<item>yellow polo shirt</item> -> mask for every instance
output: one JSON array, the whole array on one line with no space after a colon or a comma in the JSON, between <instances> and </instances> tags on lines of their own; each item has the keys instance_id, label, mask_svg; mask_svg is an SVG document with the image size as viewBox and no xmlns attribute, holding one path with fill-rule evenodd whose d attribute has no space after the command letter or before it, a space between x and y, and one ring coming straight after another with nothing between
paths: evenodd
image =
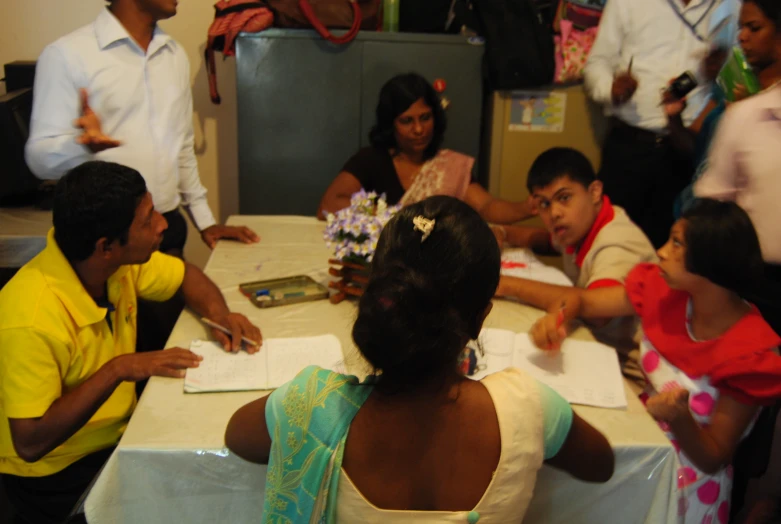
<instances>
[{"instance_id":1,"label":"yellow polo shirt","mask_svg":"<svg viewBox=\"0 0 781 524\"><path fill-rule=\"evenodd\" d=\"M107 281L108 300L116 306L111 315L113 332L106 319L107 309L98 306L85 289L55 241L52 228L48 235L46 248L15 275L0 292L0 473L34 477L54 474L88 454L117 444L136 403L134 383L123 382L82 428L61 445L35 463L25 463L15 452L10 433L8 418L35 418L43 416L55 400L85 381L112 358L135 351L136 338L137 296L149 300L163 301L171 298L181 285L184 277L184 263L179 259L156 252L146 264L122 266Z\"/></svg>"}]
</instances>

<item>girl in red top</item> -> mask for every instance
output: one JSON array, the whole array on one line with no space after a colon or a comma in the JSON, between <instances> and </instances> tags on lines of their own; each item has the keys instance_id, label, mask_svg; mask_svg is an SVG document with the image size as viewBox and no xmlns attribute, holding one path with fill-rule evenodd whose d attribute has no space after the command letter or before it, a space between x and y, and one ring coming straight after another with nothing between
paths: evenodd
<instances>
[{"instance_id":1,"label":"girl in red top","mask_svg":"<svg viewBox=\"0 0 781 524\"><path fill-rule=\"evenodd\" d=\"M699 524L728 522L732 477L731 459L739 442L751 429L760 407L781 396L781 359L776 352L781 340L764 320L756 307L740 298L761 285L763 268L758 238L748 215L735 203L700 200L673 225L668 242L658 251L660 264L639 264L629 274L623 287L570 291L532 328L532 338L540 348L556 349L566 334L566 322L575 318L606 318L638 314L644 334L641 344L641 365L647 380L647 408L671 440L680 460L678 476L680 522Z\"/></svg>"}]
</instances>

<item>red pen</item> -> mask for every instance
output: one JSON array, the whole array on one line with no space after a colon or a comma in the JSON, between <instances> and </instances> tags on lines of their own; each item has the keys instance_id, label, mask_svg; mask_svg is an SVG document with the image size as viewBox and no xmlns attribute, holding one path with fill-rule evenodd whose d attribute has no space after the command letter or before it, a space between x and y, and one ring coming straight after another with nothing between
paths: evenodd
<instances>
[{"instance_id":1,"label":"red pen","mask_svg":"<svg viewBox=\"0 0 781 524\"><path fill-rule=\"evenodd\" d=\"M565 318L564 316L565 306L561 306L558 313L557 318L557 328L561 327L564 324Z\"/></svg>"}]
</instances>

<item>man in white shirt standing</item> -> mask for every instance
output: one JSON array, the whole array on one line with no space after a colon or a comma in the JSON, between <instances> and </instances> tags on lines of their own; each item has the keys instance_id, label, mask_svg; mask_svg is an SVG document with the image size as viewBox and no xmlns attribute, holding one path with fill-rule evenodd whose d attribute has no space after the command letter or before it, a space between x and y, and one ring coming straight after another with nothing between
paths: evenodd
<instances>
[{"instance_id":1,"label":"man in white shirt standing","mask_svg":"<svg viewBox=\"0 0 781 524\"><path fill-rule=\"evenodd\" d=\"M217 224L206 199L206 190L200 180L194 149L193 113L189 62L182 47L157 26L157 22L176 15L177 0L111 0L94 22L59 39L45 48L37 63L30 134L26 147L26 160L33 173L41 179L59 179L72 168L90 160L106 160L133 168L144 177L157 209L169 223L160 246L161 252L182 257L187 234L187 224L179 209L181 205L187 209L204 242L212 248L219 239L234 239L247 243L258 242L258 236L248 228ZM182 297L176 296L166 303L157 304L141 301L139 309L138 351L163 348L184 304Z\"/></svg>"},{"instance_id":2,"label":"man in white shirt standing","mask_svg":"<svg viewBox=\"0 0 781 524\"><path fill-rule=\"evenodd\" d=\"M182 47L157 26L157 22L176 15L177 0L112 0L93 22L47 46L38 60L30 134L26 149L27 163L35 175L42 179L59 179L70 169L86 161L96 159L114 162L134 168L144 176L157 208L169 221L169 229L160 250L181 254L186 236L186 224L178 209L181 204L187 208L204 241L212 248L219 239L234 239L249 243L258 241L256 234L247 228L217 224L206 200L206 190L200 180L193 145L192 100L188 59Z\"/></svg>"},{"instance_id":3,"label":"man in white shirt standing","mask_svg":"<svg viewBox=\"0 0 781 524\"><path fill-rule=\"evenodd\" d=\"M714 48L710 33L719 27L727 29L718 31L720 43L733 43L740 5L737 0L609 0L603 12L598 35L584 70L585 86L590 97L604 106L610 118L610 130L605 140L599 177L603 182L605 191L613 203L624 208L634 222L638 224L657 248L666 242L673 220L672 209L675 196L689 183L692 172L691 161L674 150L667 137L667 122L662 105L662 91L672 79L689 70L698 77L700 86L687 97L688 105L682 116L687 127L693 122L707 103L708 93L700 71L703 60Z\"/></svg>"}]
</instances>

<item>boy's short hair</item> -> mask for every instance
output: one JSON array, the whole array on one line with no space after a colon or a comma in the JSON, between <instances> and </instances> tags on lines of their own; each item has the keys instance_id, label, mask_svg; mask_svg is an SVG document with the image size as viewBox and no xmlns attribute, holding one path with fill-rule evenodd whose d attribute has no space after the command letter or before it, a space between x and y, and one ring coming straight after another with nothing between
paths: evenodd
<instances>
[{"instance_id":1,"label":"boy's short hair","mask_svg":"<svg viewBox=\"0 0 781 524\"><path fill-rule=\"evenodd\" d=\"M596 174L589 160L580 152L572 148L560 147L554 147L540 154L531 166L527 179L527 188L530 193L535 189L546 187L559 178L566 176L588 188L590 184L596 180Z\"/></svg>"}]
</instances>

